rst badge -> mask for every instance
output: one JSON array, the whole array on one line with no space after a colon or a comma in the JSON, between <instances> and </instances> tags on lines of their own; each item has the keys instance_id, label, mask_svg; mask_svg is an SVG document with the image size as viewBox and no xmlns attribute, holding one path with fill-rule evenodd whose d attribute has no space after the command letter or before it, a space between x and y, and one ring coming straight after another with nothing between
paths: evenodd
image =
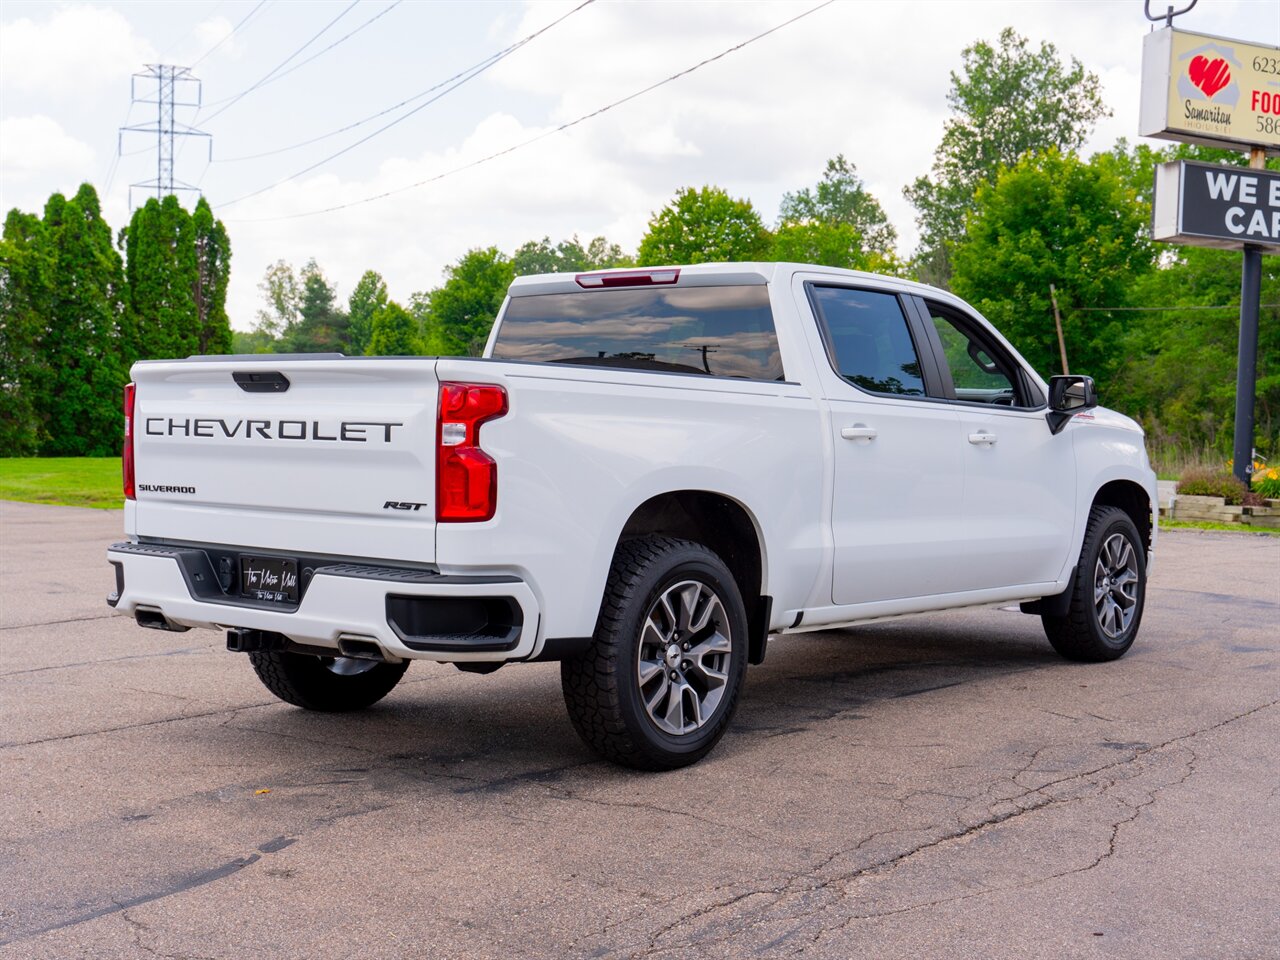
<instances>
[{"instance_id":1,"label":"rst badge","mask_svg":"<svg viewBox=\"0 0 1280 960\"><path fill-rule=\"evenodd\" d=\"M428 505L425 503L387 500L384 504L382 509L387 510L409 511L416 512Z\"/></svg>"}]
</instances>

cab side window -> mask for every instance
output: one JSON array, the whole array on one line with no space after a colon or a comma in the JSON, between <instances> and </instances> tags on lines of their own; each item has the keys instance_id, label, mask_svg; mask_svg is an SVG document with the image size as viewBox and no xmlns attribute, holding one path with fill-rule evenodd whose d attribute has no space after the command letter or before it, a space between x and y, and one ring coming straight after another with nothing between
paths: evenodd
<instances>
[{"instance_id":1,"label":"cab side window","mask_svg":"<svg viewBox=\"0 0 1280 960\"><path fill-rule=\"evenodd\" d=\"M996 356L960 322L934 304L927 304L930 320L936 331L943 349L943 359L950 373L956 399L964 402L1011 406L1026 406L1019 394L1019 377L1006 359Z\"/></svg>"},{"instance_id":2,"label":"cab side window","mask_svg":"<svg viewBox=\"0 0 1280 960\"><path fill-rule=\"evenodd\" d=\"M813 285L811 294L823 331L830 360L837 373L850 383L868 392L904 396L925 396L925 389L919 358L901 303L895 294L841 287Z\"/></svg>"}]
</instances>

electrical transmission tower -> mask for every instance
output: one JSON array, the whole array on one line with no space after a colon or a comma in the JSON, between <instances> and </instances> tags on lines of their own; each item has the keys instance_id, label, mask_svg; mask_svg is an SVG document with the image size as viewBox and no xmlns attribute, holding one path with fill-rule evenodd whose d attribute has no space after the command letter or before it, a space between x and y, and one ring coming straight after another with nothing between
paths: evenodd
<instances>
[{"instance_id":1,"label":"electrical transmission tower","mask_svg":"<svg viewBox=\"0 0 1280 960\"><path fill-rule=\"evenodd\" d=\"M118 139L118 155L123 156L123 141L125 133L144 133L156 136L157 163L155 179L132 183L129 188L129 207L133 209L133 189L153 191L158 199L179 191L199 192L198 188L174 178L175 138L182 137L206 137L211 157L211 135L179 121L175 117L176 108L201 107L201 82L191 74L190 68L168 65L151 64L142 72L133 74L131 80L131 99L134 104L153 104L157 107L155 124L120 127Z\"/></svg>"}]
</instances>

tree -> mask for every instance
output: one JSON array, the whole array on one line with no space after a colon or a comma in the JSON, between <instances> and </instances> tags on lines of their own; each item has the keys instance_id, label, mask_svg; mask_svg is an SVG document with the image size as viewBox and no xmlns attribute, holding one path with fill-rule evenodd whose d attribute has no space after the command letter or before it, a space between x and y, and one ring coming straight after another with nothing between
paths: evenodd
<instances>
[{"instance_id":1,"label":"tree","mask_svg":"<svg viewBox=\"0 0 1280 960\"><path fill-rule=\"evenodd\" d=\"M597 236L590 240L586 248L586 266L588 270L595 270L630 267L635 265L635 258L625 252L618 244L609 242L604 236ZM573 242L577 242L576 235Z\"/></svg>"},{"instance_id":2,"label":"tree","mask_svg":"<svg viewBox=\"0 0 1280 960\"><path fill-rule=\"evenodd\" d=\"M871 259L864 249L862 234L851 224L820 221L785 223L773 234L768 260L818 264L835 267L864 270L871 269Z\"/></svg>"},{"instance_id":3,"label":"tree","mask_svg":"<svg viewBox=\"0 0 1280 960\"><path fill-rule=\"evenodd\" d=\"M1001 32L997 47L980 40L964 50L961 74L953 72L947 101L952 113L935 154L930 177L920 177L903 192L916 208L921 239L916 258L921 278L944 285L950 276L949 249L964 234L964 215L980 185L993 183L1001 167L1014 165L1028 151L1056 148L1066 153L1082 146L1097 120L1110 114L1101 97L1100 80L1073 57L1064 65L1052 43L1042 42L1037 52L1030 50L1028 40L1009 27Z\"/></svg>"},{"instance_id":4,"label":"tree","mask_svg":"<svg viewBox=\"0 0 1280 960\"><path fill-rule=\"evenodd\" d=\"M637 262L643 266L755 260L766 257L770 237L758 214L749 201L732 199L722 188L705 186L701 189L687 188L679 190L671 203L653 215L639 248Z\"/></svg>"},{"instance_id":5,"label":"tree","mask_svg":"<svg viewBox=\"0 0 1280 960\"><path fill-rule=\"evenodd\" d=\"M553 246L548 236L539 241L529 241L517 249L511 260L515 276L545 273L569 273L612 268L633 265L633 259L626 255L618 245L609 243L603 235L593 238L585 249L576 235L570 240L563 241Z\"/></svg>"},{"instance_id":6,"label":"tree","mask_svg":"<svg viewBox=\"0 0 1280 960\"><path fill-rule=\"evenodd\" d=\"M15 210L6 217L0 247L0 448L6 456L31 456L37 452L41 439L34 396L43 375L39 346L50 293L50 270L40 217Z\"/></svg>"},{"instance_id":7,"label":"tree","mask_svg":"<svg viewBox=\"0 0 1280 960\"><path fill-rule=\"evenodd\" d=\"M285 338L287 350L295 353L340 352L349 350L347 339L349 321L346 313L335 307L336 292L314 260L307 261L301 272L301 287L297 310L298 319Z\"/></svg>"},{"instance_id":8,"label":"tree","mask_svg":"<svg viewBox=\"0 0 1280 960\"><path fill-rule=\"evenodd\" d=\"M222 222L214 218L209 203L201 196L192 215L195 251L196 275L194 298L198 336L198 354L224 354L232 350L232 332L226 310L226 297L229 283L231 252L229 238Z\"/></svg>"},{"instance_id":9,"label":"tree","mask_svg":"<svg viewBox=\"0 0 1280 960\"><path fill-rule=\"evenodd\" d=\"M572 243L565 241L553 246L547 236L540 241L528 241L516 250L511 259L513 271L516 276L550 273L579 272L586 270L586 259L585 252L575 239Z\"/></svg>"},{"instance_id":10,"label":"tree","mask_svg":"<svg viewBox=\"0 0 1280 960\"><path fill-rule=\"evenodd\" d=\"M111 230L102 218L96 190L84 183L71 200L55 193L46 204L43 231L52 280L40 348L45 360L42 378L33 391L34 406L43 420L41 454L55 456L111 456L119 453L122 438L121 391L126 378L124 331L124 276L122 262L112 243Z\"/></svg>"},{"instance_id":11,"label":"tree","mask_svg":"<svg viewBox=\"0 0 1280 960\"><path fill-rule=\"evenodd\" d=\"M264 331L260 327L250 331L233 330L230 352L234 354L269 354L275 352L280 342Z\"/></svg>"},{"instance_id":12,"label":"tree","mask_svg":"<svg viewBox=\"0 0 1280 960\"><path fill-rule=\"evenodd\" d=\"M1117 351L1126 359L1116 378L1114 404L1142 421L1151 443L1197 457L1212 449L1225 457L1230 456L1233 434L1239 322L1240 260L1238 253L1187 246L1168 248L1157 268L1135 280L1131 301L1153 308L1127 316L1124 334ZM1255 446L1274 462L1280 451L1280 306L1280 265L1268 256L1263 261L1255 415Z\"/></svg>"},{"instance_id":13,"label":"tree","mask_svg":"<svg viewBox=\"0 0 1280 960\"><path fill-rule=\"evenodd\" d=\"M1239 321L1240 263L1238 254L1192 246L1161 245L1156 268L1136 278L1129 292L1130 302L1146 309L1122 315L1124 333L1116 351L1123 358L1107 402L1142 420L1153 448L1174 450L1179 457L1229 456L1232 446ZM1265 305L1280 302L1280 270L1272 258L1264 258L1256 392L1255 445L1273 460L1280 451L1280 308ZM1182 159L1242 165L1248 160L1242 153L1180 143L1155 150L1143 144L1132 148L1122 139L1112 150L1093 159L1119 174L1141 198L1143 222L1149 222L1154 167L1159 163ZM1268 169L1280 171L1280 159L1268 159Z\"/></svg>"},{"instance_id":14,"label":"tree","mask_svg":"<svg viewBox=\"0 0 1280 960\"><path fill-rule=\"evenodd\" d=\"M963 241L955 247L952 287L998 326L1041 374L1060 372L1049 284L1056 285L1070 367L1073 371L1091 373L1103 384L1118 362L1117 346L1123 323L1101 308L1126 306L1133 281L1152 266L1152 249L1144 234L1147 224L1135 191L1103 160L1086 161L1053 149L1041 154L1028 154L1013 167L1002 171L994 184L979 187Z\"/></svg>"},{"instance_id":15,"label":"tree","mask_svg":"<svg viewBox=\"0 0 1280 960\"><path fill-rule=\"evenodd\" d=\"M514 276L512 264L496 247L471 250L454 265L446 269L447 279L444 285L429 294L426 301L427 353L434 355L478 356L483 350L491 328Z\"/></svg>"},{"instance_id":16,"label":"tree","mask_svg":"<svg viewBox=\"0 0 1280 960\"><path fill-rule=\"evenodd\" d=\"M161 200L151 198L135 211L125 232L126 270L131 341L128 345L129 359L180 358L200 352L200 325L196 303L198 275L195 233L190 216L172 194Z\"/></svg>"},{"instance_id":17,"label":"tree","mask_svg":"<svg viewBox=\"0 0 1280 960\"><path fill-rule=\"evenodd\" d=\"M783 196L779 218L781 227L816 224L847 225L859 236L859 248L888 257L893 256L897 235L879 203L857 175L855 167L841 154L828 161L822 180L813 189L805 188Z\"/></svg>"},{"instance_id":18,"label":"tree","mask_svg":"<svg viewBox=\"0 0 1280 960\"><path fill-rule=\"evenodd\" d=\"M349 325L348 332L348 345L352 354L361 355L367 353L373 332L373 320L378 311L388 304L387 286L380 274L373 270L366 270L353 290L348 302Z\"/></svg>"},{"instance_id":19,"label":"tree","mask_svg":"<svg viewBox=\"0 0 1280 960\"><path fill-rule=\"evenodd\" d=\"M278 260L267 268L258 286L267 304L266 309L259 309L255 331L272 341L290 336L298 320L301 295L298 279L291 265L283 260Z\"/></svg>"},{"instance_id":20,"label":"tree","mask_svg":"<svg viewBox=\"0 0 1280 960\"><path fill-rule=\"evenodd\" d=\"M372 332L370 342L366 352L371 356L411 356L420 354L420 343L418 335L418 324L410 313L394 301L388 301L375 312L372 319Z\"/></svg>"}]
</instances>

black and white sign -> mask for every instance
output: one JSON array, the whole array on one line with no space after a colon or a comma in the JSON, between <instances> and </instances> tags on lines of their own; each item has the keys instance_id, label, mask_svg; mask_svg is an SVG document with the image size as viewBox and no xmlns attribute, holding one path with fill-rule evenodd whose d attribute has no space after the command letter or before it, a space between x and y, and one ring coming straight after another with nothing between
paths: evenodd
<instances>
[{"instance_id":1,"label":"black and white sign","mask_svg":"<svg viewBox=\"0 0 1280 960\"><path fill-rule=\"evenodd\" d=\"M1260 245L1266 253L1280 253L1280 173L1250 168L1185 161L1161 164L1156 170L1153 209L1153 240L1239 250L1248 244Z\"/></svg>"}]
</instances>

